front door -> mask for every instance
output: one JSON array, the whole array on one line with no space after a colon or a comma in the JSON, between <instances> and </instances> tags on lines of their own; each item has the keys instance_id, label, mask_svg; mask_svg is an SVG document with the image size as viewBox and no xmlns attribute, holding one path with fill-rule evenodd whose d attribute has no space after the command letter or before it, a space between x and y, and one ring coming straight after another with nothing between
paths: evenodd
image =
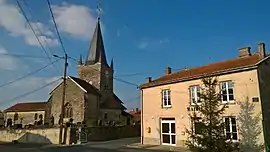
<instances>
[{"instance_id":1,"label":"front door","mask_svg":"<svg viewBox=\"0 0 270 152\"><path fill-rule=\"evenodd\" d=\"M161 131L162 145L176 145L176 140L175 119L173 118L163 118L161 121Z\"/></svg>"}]
</instances>

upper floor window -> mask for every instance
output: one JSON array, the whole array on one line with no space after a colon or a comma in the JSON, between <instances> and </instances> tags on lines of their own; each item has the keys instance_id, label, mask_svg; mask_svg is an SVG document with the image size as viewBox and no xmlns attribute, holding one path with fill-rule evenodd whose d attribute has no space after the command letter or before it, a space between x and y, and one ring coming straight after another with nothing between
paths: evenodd
<instances>
[{"instance_id":1,"label":"upper floor window","mask_svg":"<svg viewBox=\"0 0 270 152\"><path fill-rule=\"evenodd\" d=\"M236 119L235 117L226 117L224 118L225 124L225 134L227 139L237 140L238 139L237 134Z\"/></svg>"},{"instance_id":2,"label":"upper floor window","mask_svg":"<svg viewBox=\"0 0 270 152\"><path fill-rule=\"evenodd\" d=\"M190 101L191 105L202 103L201 102L200 98L199 100L200 87L201 86L197 85L195 86L191 86L190 89Z\"/></svg>"},{"instance_id":3,"label":"upper floor window","mask_svg":"<svg viewBox=\"0 0 270 152\"><path fill-rule=\"evenodd\" d=\"M225 82L221 82L220 85L221 90L222 102L233 102L234 100L233 84L233 82L231 81L223 81Z\"/></svg>"},{"instance_id":4,"label":"upper floor window","mask_svg":"<svg viewBox=\"0 0 270 152\"><path fill-rule=\"evenodd\" d=\"M168 89L164 89L166 90L162 90L162 106L165 107L171 107L171 96L170 95L171 91Z\"/></svg>"}]
</instances>

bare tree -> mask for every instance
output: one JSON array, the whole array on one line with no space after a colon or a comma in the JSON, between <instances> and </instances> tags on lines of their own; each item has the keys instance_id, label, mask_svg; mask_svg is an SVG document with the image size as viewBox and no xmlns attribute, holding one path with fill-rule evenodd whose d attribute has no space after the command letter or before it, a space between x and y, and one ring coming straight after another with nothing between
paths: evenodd
<instances>
[{"instance_id":1,"label":"bare tree","mask_svg":"<svg viewBox=\"0 0 270 152\"><path fill-rule=\"evenodd\" d=\"M239 122L239 133L241 137L240 146L240 151L243 152L259 152L263 150L263 144L259 143L258 142L259 135L262 133L262 130L259 124L261 123L260 118L260 113L258 114L256 114L254 113L255 109L255 105L253 103L249 102L249 97L246 97L244 101L242 102L240 102L240 108L241 110L238 116Z\"/></svg>"}]
</instances>

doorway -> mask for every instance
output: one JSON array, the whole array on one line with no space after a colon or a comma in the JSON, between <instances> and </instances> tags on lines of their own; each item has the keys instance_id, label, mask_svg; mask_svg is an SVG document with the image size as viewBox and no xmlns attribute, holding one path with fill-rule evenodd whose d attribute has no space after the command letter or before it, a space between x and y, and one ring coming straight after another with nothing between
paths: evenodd
<instances>
[{"instance_id":1,"label":"doorway","mask_svg":"<svg viewBox=\"0 0 270 152\"><path fill-rule=\"evenodd\" d=\"M176 144L176 140L175 119L173 118L162 118L161 123L161 141L162 145L168 145L175 146Z\"/></svg>"}]
</instances>

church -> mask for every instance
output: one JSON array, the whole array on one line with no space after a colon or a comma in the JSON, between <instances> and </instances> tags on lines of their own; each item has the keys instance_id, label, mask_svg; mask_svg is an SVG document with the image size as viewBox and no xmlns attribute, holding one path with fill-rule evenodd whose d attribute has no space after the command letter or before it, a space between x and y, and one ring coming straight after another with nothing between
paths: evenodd
<instances>
[{"instance_id":1,"label":"church","mask_svg":"<svg viewBox=\"0 0 270 152\"><path fill-rule=\"evenodd\" d=\"M113 88L114 76L114 69L113 60L108 64L105 51L100 24L100 19L98 18L92 38L86 59L84 62L81 55L77 64L78 71L78 77L68 76L66 80L66 88L64 108L64 123L67 122L86 124L87 126L110 125L125 125L129 124L129 115L125 112L126 108L123 103L115 93ZM44 115L39 117L43 117L44 123L59 124L59 122L61 111L61 106L63 91L63 81L50 92L48 101L41 105L40 103L31 103L31 109L28 112L27 116L34 120L35 110L35 104L39 104L39 111L43 111ZM23 104L30 104L28 103L20 103L5 110L13 115L9 115L10 119L16 114L16 120L21 114L20 108L23 107L24 113L22 117L26 117L25 108L30 107ZM22 120L22 125L28 125L30 118L28 118L27 124Z\"/></svg>"},{"instance_id":2,"label":"church","mask_svg":"<svg viewBox=\"0 0 270 152\"><path fill-rule=\"evenodd\" d=\"M66 95L64 109L64 122L72 120L75 123L85 123L87 126L104 125L112 123L124 123L121 119L123 115L124 110L126 109L121 100L117 96L114 92L113 88L114 72L113 60L112 59L110 65L108 64L105 51L100 24L100 20L98 18L91 42L86 59L84 62L81 56L78 62L78 77L68 76L66 83ZM55 89L51 91L50 96L49 105L46 112L46 117L54 120L54 123L58 123L60 117L61 109L62 92L63 88L63 83L60 83Z\"/></svg>"}]
</instances>

